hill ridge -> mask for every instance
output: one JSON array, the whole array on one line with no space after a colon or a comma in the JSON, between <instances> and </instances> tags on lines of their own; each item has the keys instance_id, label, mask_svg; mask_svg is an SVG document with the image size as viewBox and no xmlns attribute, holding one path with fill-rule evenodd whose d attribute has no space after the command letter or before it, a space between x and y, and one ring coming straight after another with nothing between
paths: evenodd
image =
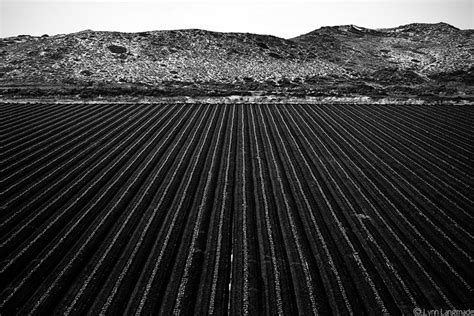
<instances>
[{"instance_id":1,"label":"hill ridge","mask_svg":"<svg viewBox=\"0 0 474 316\"><path fill-rule=\"evenodd\" d=\"M0 86L25 83L54 85L58 84L87 85L104 84L162 86L183 85L212 90L216 85L247 90L272 90L276 87L306 91L313 89L324 91L324 82L340 85L364 85L369 89L390 90L392 86L412 87L424 84L438 87L454 81L457 85L443 92L448 94L465 93L470 94L469 86L474 60L474 43L471 30L460 30L446 23L414 23L388 29L370 29L350 24L346 25L323 27L290 39L250 33L217 32L198 29L165 30L130 33L84 30L75 33L36 37L25 35L0 39Z\"/></svg>"}]
</instances>

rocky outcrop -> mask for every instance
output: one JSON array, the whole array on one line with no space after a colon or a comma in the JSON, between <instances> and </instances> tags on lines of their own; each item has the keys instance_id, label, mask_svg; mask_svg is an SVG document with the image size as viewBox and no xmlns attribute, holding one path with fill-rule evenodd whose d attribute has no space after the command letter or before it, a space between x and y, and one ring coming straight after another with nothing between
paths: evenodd
<instances>
[{"instance_id":1,"label":"rocky outcrop","mask_svg":"<svg viewBox=\"0 0 474 316\"><path fill-rule=\"evenodd\" d=\"M59 84L82 85L105 84L134 84L156 86L170 83L203 85L207 83L236 86L243 85L251 89L279 86L307 88L317 86L324 82L364 85L380 90L395 85L443 84L446 79L459 81L460 89L468 89L474 58L474 42L471 30L461 30L444 23L434 24L411 24L395 28L374 30L351 25L325 27L292 39L285 39L272 36L242 33L220 33L194 29L132 33L84 31L72 34L36 37L25 35L0 39L0 85L23 84Z\"/></svg>"}]
</instances>

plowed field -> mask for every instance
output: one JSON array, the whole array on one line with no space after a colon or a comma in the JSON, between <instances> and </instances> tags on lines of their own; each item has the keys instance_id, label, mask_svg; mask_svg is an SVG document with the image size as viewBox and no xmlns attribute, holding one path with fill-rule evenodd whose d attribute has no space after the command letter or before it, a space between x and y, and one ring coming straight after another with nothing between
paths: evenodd
<instances>
[{"instance_id":1,"label":"plowed field","mask_svg":"<svg viewBox=\"0 0 474 316\"><path fill-rule=\"evenodd\" d=\"M170 314L314 314L411 313L415 307L427 309L473 309L474 285L474 147L474 106L371 106L288 104L0 104L1 157L0 200L0 314Z\"/></svg>"}]
</instances>

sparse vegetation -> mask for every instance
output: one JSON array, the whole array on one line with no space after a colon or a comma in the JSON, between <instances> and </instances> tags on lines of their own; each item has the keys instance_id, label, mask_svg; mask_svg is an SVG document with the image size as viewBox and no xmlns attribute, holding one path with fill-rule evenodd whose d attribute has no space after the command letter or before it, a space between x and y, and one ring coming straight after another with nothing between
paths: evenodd
<instances>
[{"instance_id":1,"label":"sparse vegetation","mask_svg":"<svg viewBox=\"0 0 474 316\"><path fill-rule=\"evenodd\" d=\"M282 56L279 54L275 52L269 52L268 55L273 58L280 59L282 59Z\"/></svg>"},{"instance_id":2,"label":"sparse vegetation","mask_svg":"<svg viewBox=\"0 0 474 316\"><path fill-rule=\"evenodd\" d=\"M280 83L279 88L297 95L357 93L357 87L365 82L375 85L377 93L412 91L416 92L446 90L442 97L449 97L450 88L443 88L447 81L460 83L456 92L469 98L473 89L468 86L469 80L467 71L473 62L471 48L472 38L469 32L455 29L445 25L416 25L376 31L354 26L325 27L292 39L283 39L271 36L234 33L217 33L200 30L188 30L129 33L85 31L67 35L44 37L25 36L0 39L0 67L16 67L19 71L3 72L0 85L30 82L39 85L59 85L67 81L85 85L89 80L96 82L119 83L119 73L124 75L129 83L137 85L161 85L169 88L186 86L185 82L194 82L206 94L222 94L224 89L239 91L246 89L280 93L267 84L267 80L279 81L283 78L301 78L301 80ZM82 73L84 69L94 71L93 77ZM167 80L174 81L173 85L167 84ZM371 90L363 89L358 92Z\"/></svg>"},{"instance_id":3,"label":"sparse vegetation","mask_svg":"<svg viewBox=\"0 0 474 316\"><path fill-rule=\"evenodd\" d=\"M266 43L260 42L255 43L261 48L265 49L269 49L269 47Z\"/></svg>"},{"instance_id":4,"label":"sparse vegetation","mask_svg":"<svg viewBox=\"0 0 474 316\"><path fill-rule=\"evenodd\" d=\"M121 46L117 45L110 45L107 47L112 53L117 54L123 54L127 53L127 51L126 47Z\"/></svg>"},{"instance_id":5,"label":"sparse vegetation","mask_svg":"<svg viewBox=\"0 0 474 316\"><path fill-rule=\"evenodd\" d=\"M89 70L84 70L80 72L82 75L86 76L90 76L94 73Z\"/></svg>"}]
</instances>

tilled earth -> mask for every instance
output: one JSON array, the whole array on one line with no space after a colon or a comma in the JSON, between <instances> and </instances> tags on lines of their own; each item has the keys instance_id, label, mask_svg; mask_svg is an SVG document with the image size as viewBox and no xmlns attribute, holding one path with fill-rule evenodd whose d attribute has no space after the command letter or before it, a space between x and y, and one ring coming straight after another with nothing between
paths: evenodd
<instances>
[{"instance_id":1,"label":"tilled earth","mask_svg":"<svg viewBox=\"0 0 474 316\"><path fill-rule=\"evenodd\" d=\"M1 145L0 242L0 314L193 314L330 314L411 314L414 308L466 310L473 307L474 272L472 268L474 249L472 142L474 108L470 106L411 106L295 104L192 104L178 103L146 104L112 103L108 104L42 103L33 104L1 103L0 108Z\"/></svg>"}]
</instances>

